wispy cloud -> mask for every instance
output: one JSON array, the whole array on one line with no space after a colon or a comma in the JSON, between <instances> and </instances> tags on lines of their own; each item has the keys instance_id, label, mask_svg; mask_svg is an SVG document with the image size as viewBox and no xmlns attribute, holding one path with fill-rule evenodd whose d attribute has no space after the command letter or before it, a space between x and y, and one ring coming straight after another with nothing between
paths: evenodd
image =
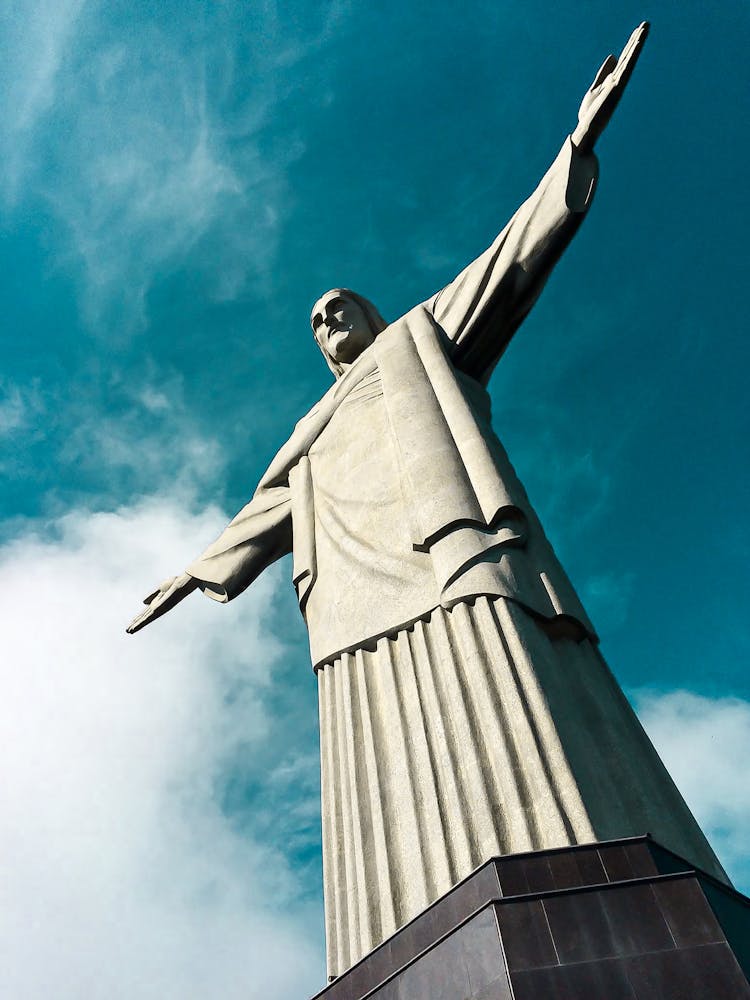
<instances>
[{"instance_id":1,"label":"wispy cloud","mask_svg":"<svg viewBox=\"0 0 750 1000\"><path fill-rule=\"evenodd\" d=\"M633 693L639 716L672 776L728 871L745 892L750 888L750 866L747 859L747 831L750 824L750 785L747 780L747 762L750 758L750 702L737 698L712 698L681 690L663 693L639 689Z\"/></svg>"},{"instance_id":2,"label":"wispy cloud","mask_svg":"<svg viewBox=\"0 0 750 1000\"><path fill-rule=\"evenodd\" d=\"M147 375L133 387L126 381L114 380L108 389L110 412L103 413L85 401L79 406L72 404L69 416L72 424L60 452L61 460L96 476L96 491L100 501L135 493L151 494L166 490L188 499L207 484L214 486L224 464L224 452L216 439L201 432L184 398L180 377L157 380Z\"/></svg>"},{"instance_id":3,"label":"wispy cloud","mask_svg":"<svg viewBox=\"0 0 750 1000\"><path fill-rule=\"evenodd\" d=\"M83 268L83 307L89 324L117 338L147 325L146 298L155 279L179 267L196 244L214 232L217 255L201 261L217 295L230 297L243 289L248 278L264 273L273 258L284 187L283 162L265 162L251 132L241 137L238 149L230 150L230 138L207 96L206 72L228 73L229 52L213 53L219 64L207 68L206 52L160 29L109 45L101 39L78 57L78 70L61 83L59 100L72 124L71 141L60 150L57 179L44 181L44 194L70 233L72 253ZM273 104L273 96L262 87L252 96L258 107L256 130ZM80 71L85 58L87 72Z\"/></svg>"},{"instance_id":4,"label":"wispy cloud","mask_svg":"<svg viewBox=\"0 0 750 1000\"><path fill-rule=\"evenodd\" d=\"M37 384L33 383L23 387L7 380L0 379L0 438L12 436L27 429L44 410L44 405L41 392Z\"/></svg>"},{"instance_id":5,"label":"wispy cloud","mask_svg":"<svg viewBox=\"0 0 750 1000\"><path fill-rule=\"evenodd\" d=\"M501 438L507 441L509 429L515 437L511 449L511 457L528 489L531 501L543 513L545 526L554 538L563 540L566 545L576 545L582 532L591 527L606 508L612 486L611 455L607 456L609 463L605 468L592 450L579 440L570 415L534 394L515 389L515 398L499 397L494 423Z\"/></svg>"},{"instance_id":6,"label":"wispy cloud","mask_svg":"<svg viewBox=\"0 0 750 1000\"><path fill-rule=\"evenodd\" d=\"M44 511L57 514L79 501L94 509L114 509L129 498L166 492L189 505L209 491L215 498L225 461L225 451L219 440L199 425L199 415L186 399L180 375L159 373L155 365L144 362L135 380L113 365L105 383L94 373L79 379L74 392L66 380L44 392L35 384L0 383L0 468L6 488L21 482L44 498ZM0 536L8 526L0 522ZM48 461L50 452L55 456L54 464Z\"/></svg>"},{"instance_id":7,"label":"wispy cloud","mask_svg":"<svg viewBox=\"0 0 750 1000\"><path fill-rule=\"evenodd\" d=\"M3 155L0 173L6 198L12 201L28 179L30 146L36 128L44 114L49 111L54 102L58 74L75 32L78 20L87 0L43 0L35 3L11 0L0 16L0 38L2 42L2 58L0 62L0 84L3 94L3 103L0 115L3 125L0 135L0 149Z\"/></svg>"},{"instance_id":8,"label":"wispy cloud","mask_svg":"<svg viewBox=\"0 0 750 1000\"><path fill-rule=\"evenodd\" d=\"M591 618L595 622L600 633L621 628L628 620L630 605L636 584L636 574L631 571L617 573L612 570L591 576L582 583L581 594L584 604Z\"/></svg>"},{"instance_id":9,"label":"wispy cloud","mask_svg":"<svg viewBox=\"0 0 750 1000\"><path fill-rule=\"evenodd\" d=\"M35 379L22 385L0 377L0 483L7 487L21 480L33 481L35 472L32 458L33 449L43 441L44 435L43 425L47 408L42 389ZM0 536L3 531L3 524L0 520Z\"/></svg>"},{"instance_id":10,"label":"wispy cloud","mask_svg":"<svg viewBox=\"0 0 750 1000\"><path fill-rule=\"evenodd\" d=\"M67 267L79 280L84 316L90 326L111 338L124 337L147 326L147 298L156 281L186 266L187 258L214 297L229 300L244 292L272 266L289 197L285 168L304 148L298 134L286 134L284 143L269 144L262 136L283 95L282 72L323 43L338 8L324 22L319 36L297 40L286 36L271 7L254 7L250 19L242 11L194 9L195 16L171 21L149 5L133 8L132 17L119 21L105 4L70 0L57 4L16 2L0 39L9 97L0 113L0 145L6 165L0 176L7 206L25 197L41 198L51 209L68 241L55 253L59 267Z\"/></svg>"},{"instance_id":11,"label":"wispy cloud","mask_svg":"<svg viewBox=\"0 0 750 1000\"><path fill-rule=\"evenodd\" d=\"M0 828L3 869L0 924L5 958L1 975L3 995L33 999L93 996L223 998L255 996L296 999L314 992L323 982L320 909L298 901L309 889L292 870L277 836L253 825L251 809L240 824L226 811L219 792L228 764L243 750L246 768L252 768L253 750L273 740L276 721L267 705L271 671L284 649L266 627L279 576L267 574L240 603L224 608L195 595L163 621L133 638L122 632L137 596L185 562L185 538L210 538L226 518L216 507L189 514L180 503L162 496L107 514L71 512L42 534L29 531L0 550L4 595L4 655L0 679L4 740L4 774ZM262 794L265 775L255 781Z\"/></svg>"}]
</instances>

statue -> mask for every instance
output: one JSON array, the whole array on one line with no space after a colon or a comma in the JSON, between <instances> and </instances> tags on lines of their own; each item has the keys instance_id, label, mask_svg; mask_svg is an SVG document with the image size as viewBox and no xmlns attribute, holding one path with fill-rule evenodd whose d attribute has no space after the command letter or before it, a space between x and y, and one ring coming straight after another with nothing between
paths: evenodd
<instances>
[{"instance_id":1,"label":"statue","mask_svg":"<svg viewBox=\"0 0 750 1000\"><path fill-rule=\"evenodd\" d=\"M135 632L170 610L197 588L221 603L235 598L272 562L293 551L293 580L309 633L312 659L319 686L325 907L329 976L338 975L491 856L648 833L726 882L725 874L603 660L593 627L565 574L490 423L490 400L484 386L515 331L530 310L554 265L580 225L594 195L598 169L594 147L620 99L647 36L646 22L632 34L619 59L608 56L582 102L577 125L538 187L486 250L442 290L388 325L369 301L346 288L332 289L314 304L312 330L336 383L298 424L273 461L252 498L214 543L181 574L155 589L127 631Z\"/></svg>"}]
</instances>

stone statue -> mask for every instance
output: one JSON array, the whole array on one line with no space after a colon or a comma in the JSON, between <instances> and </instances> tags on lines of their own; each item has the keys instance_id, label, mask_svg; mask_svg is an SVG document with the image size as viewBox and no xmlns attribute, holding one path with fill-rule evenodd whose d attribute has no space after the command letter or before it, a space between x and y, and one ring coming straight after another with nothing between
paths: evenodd
<instances>
[{"instance_id":1,"label":"stone statue","mask_svg":"<svg viewBox=\"0 0 750 1000\"><path fill-rule=\"evenodd\" d=\"M725 881L719 864L598 651L596 635L490 423L490 399L484 387L512 336L535 302L552 268L577 230L592 200L599 170L593 148L622 95L648 33L646 22L634 31L619 59L608 56L582 102L577 125L538 187L488 248L443 289L388 325L369 301L345 288L332 289L316 302L311 317L313 333L337 381L313 409L300 420L245 506L212 545L181 574L155 589L127 631L135 632L170 609L197 588L221 603L237 597L270 563L293 551L293 580L307 627L319 687L325 904L329 976L340 974L490 856L648 833Z\"/></svg>"}]
</instances>

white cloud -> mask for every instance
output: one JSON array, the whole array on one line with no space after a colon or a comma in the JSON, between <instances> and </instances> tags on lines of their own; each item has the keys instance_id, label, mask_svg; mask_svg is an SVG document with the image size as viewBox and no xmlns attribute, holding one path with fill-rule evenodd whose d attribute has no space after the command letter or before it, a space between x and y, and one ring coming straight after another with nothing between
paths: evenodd
<instances>
[{"instance_id":1,"label":"white cloud","mask_svg":"<svg viewBox=\"0 0 750 1000\"><path fill-rule=\"evenodd\" d=\"M726 868L747 890L750 885L750 868L747 861L747 832L750 827L750 784L747 780L747 763L750 758L750 702L737 698L710 698L683 690L659 693L640 689L633 693L639 716L669 771Z\"/></svg>"},{"instance_id":2,"label":"white cloud","mask_svg":"<svg viewBox=\"0 0 750 1000\"><path fill-rule=\"evenodd\" d=\"M265 574L242 600L223 608L197 595L134 638L123 633L142 593L180 567L226 520L216 507L190 515L174 500L154 498L111 513L71 512L43 534L28 532L0 549L4 618L1 687L4 775L0 807L2 995L26 1000L91 997L192 1000L256 996L297 999L315 991L324 981L319 907L294 902L301 889L273 834L239 833L218 799L222 770L244 746L249 756L271 738L273 720L265 706L271 668L283 651L265 625L279 575ZM280 761L278 785L299 765Z\"/></svg>"}]
</instances>

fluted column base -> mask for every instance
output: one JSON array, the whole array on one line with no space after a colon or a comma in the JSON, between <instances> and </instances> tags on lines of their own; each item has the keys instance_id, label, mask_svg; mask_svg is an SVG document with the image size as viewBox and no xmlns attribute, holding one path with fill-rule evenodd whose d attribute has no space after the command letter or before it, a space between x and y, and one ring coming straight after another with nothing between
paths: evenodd
<instances>
[{"instance_id":1,"label":"fluted column base","mask_svg":"<svg viewBox=\"0 0 750 1000\"><path fill-rule=\"evenodd\" d=\"M448 610L440 608L391 636L341 657L318 672L321 746L324 887L328 974L339 975L492 856L561 847L647 832L720 879L724 872L595 645L550 628L510 600L481 597Z\"/></svg>"}]
</instances>

